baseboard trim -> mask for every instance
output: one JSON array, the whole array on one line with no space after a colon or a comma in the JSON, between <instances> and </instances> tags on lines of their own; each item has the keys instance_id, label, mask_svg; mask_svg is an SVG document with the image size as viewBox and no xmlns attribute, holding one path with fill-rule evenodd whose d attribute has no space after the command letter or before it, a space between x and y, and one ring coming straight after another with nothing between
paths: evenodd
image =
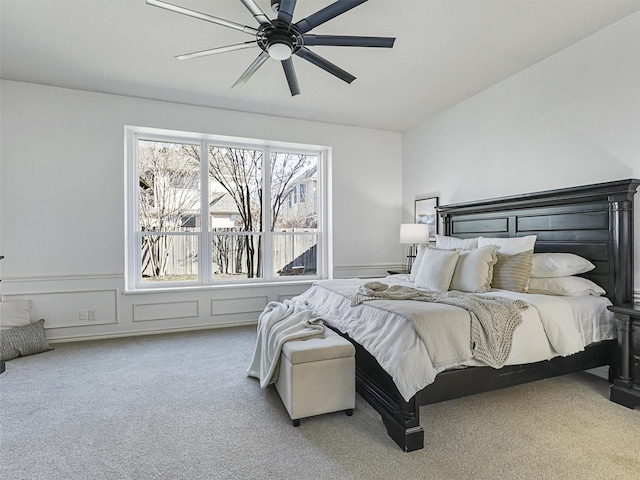
<instances>
[{"instance_id":1,"label":"baseboard trim","mask_svg":"<svg viewBox=\"0 0 640 480\"><path fill-rule=\"evenodd\" d=\"M164 328L149 330L140 330L105 334L83 335L68 336L62 337L47 338L47 341L51 344L76 342L81 341L88 341L101 340L115 338L121 338L141 336L166 334L226 328L242 327L246 326L257 325L257 320L251 320L247 321L222 323L203 325L174 328Z\"/></svg>"}]
</instances>

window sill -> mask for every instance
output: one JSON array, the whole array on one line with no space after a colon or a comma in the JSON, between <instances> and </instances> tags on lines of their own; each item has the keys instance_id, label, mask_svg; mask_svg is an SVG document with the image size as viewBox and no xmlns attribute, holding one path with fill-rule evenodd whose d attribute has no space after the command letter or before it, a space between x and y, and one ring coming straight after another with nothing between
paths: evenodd
<instances>
[{"instance_id":1,"label":"window sill","mask_svg":"<svg viewBox=\"0 0 640 480\"><path fill-rule=\"evenodd\" d=\"M308 277L304 279L298 280L277 281L254 283L239 283L211 285L197 285L157 287L130 289L123 290L122 295L129 295L165 293L173 293L199 291L212 291L236 289L240 289L267 288L279 286L299 286L310 285L314 282L323 279L320 277Z\"/></svg>"}]
</instances>

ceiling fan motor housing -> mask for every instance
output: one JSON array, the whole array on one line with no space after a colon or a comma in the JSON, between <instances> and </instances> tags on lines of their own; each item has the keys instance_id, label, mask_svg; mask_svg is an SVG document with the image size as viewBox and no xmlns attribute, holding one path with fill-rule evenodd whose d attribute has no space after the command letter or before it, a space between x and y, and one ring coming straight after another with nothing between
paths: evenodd
<instances>
[{"instance_id":1,"label":"ceiling fan motor housing","mask_svg":"<svg viewBox=\"0 0 640 480\"><path fill-rule=\"evenodd\" d=\"M277 26L270 25L261 27L257 35L257 42L261 49L266 52L274 59L281 60L288 58L302 47L303 43L302 35L297 30L294 26L276 25Z\"/></svg>"}]
</instances>

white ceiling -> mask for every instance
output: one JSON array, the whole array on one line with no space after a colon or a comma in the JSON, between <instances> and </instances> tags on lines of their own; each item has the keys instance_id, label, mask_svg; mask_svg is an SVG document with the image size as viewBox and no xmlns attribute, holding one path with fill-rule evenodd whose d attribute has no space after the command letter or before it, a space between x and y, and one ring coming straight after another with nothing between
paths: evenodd
<instances>
[{"instance_id":1,"label":"white ceiling","mask_svg":"<svg viewBox=\"0 0 640 480\"><path fill-rule=\"evenodd\" d=\"M244 86L231 90L231 86L260 52L250 49L183 61L174 59L174 55L252 40L247 34L147 5L144 0L0 0L1 41L0 72L4 79L267 114L388 130L401 131L528 67L640 9L640 0L372 0L314 29L311 33L397 37L394 48L310 47L319 54L358 77L350 86L298 57L293 57L302 94L291 98L280 63L270 59ZM172 3L256 28L257 24L240 0L167 0ZM298 0L294 22L330 4L333 0ZM255 0L268 13L270 0Z\"/></svg>"}]
</instances>

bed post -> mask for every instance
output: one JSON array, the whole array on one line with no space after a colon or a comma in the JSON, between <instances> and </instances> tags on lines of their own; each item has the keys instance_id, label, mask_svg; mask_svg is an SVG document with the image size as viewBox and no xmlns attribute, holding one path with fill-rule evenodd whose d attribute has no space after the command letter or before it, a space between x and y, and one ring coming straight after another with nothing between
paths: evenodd
<instances>
[{"instance_id":1,"label":"bed post","mask_svg":"<svg viewBox=\"0 0 640 480\"><path fill-rule=\"evenodd\" d=\"M613 258L615 281L612 301L616 305L633 302L633 215L633 198L639 181L628 180L627 189L608 196L608 201L611 214L611 231L612 237L611 246Z\"/></svg>"},{"instance_id":2,"label":"bed post","mask_svg":"<svg viewBox=\"0 0 640 480\"><path fill-rule=\"evenodd\" d=\"M394 387L391 391L381 389L379 383L371 381L361 369L356 368L356 387L358 392L381 416L389 436L397 443L400 448L406 452L418 450L424 448L424 429L420 426L419 419L420 404L418 400L418 394L414 395L407 403ZM392 397L390 394L397 394Z\"/></svg>"},{"instance_id":3,"label":"bed post","mask_svg":"<svg viewBox=\"0 0 640 480\"><path fill-rule=\"evenodd\" d=\"M615 306L633 303L633 257L634 243L633 236L634 232L633 221L633 198L640 181L631 179L626 182L626 189L608 196L612 224L610 229L612 237L610 241L612 250L615 280L614 281L615 289L612 300ZM632 358L632 344L631 317L627 315L616 313L617 345L615 359L610 368L609 380L612 384L610 388L610 400L631 408L635 405L634 401L628 403L628 391L633 387Z\"/></svg>"},{"instance_id":4,"label":"bed post","mask_svg":"<svg viewBox=\"0 0 640 480\"><path fill-rule=\"evenodd\" d=\"M389 436L397 443L400 448L406 452L422 449L424 445L424 429L420 426L419 417L420 404L418 394L414 395L408 402L401 395L391 377L379 364L371 354L358 343L354 341L346 334L334 328L328 327L351 342L356 349L356 388L359 395L367 401L381 416Z\"/></svg>"}]
</instances>

